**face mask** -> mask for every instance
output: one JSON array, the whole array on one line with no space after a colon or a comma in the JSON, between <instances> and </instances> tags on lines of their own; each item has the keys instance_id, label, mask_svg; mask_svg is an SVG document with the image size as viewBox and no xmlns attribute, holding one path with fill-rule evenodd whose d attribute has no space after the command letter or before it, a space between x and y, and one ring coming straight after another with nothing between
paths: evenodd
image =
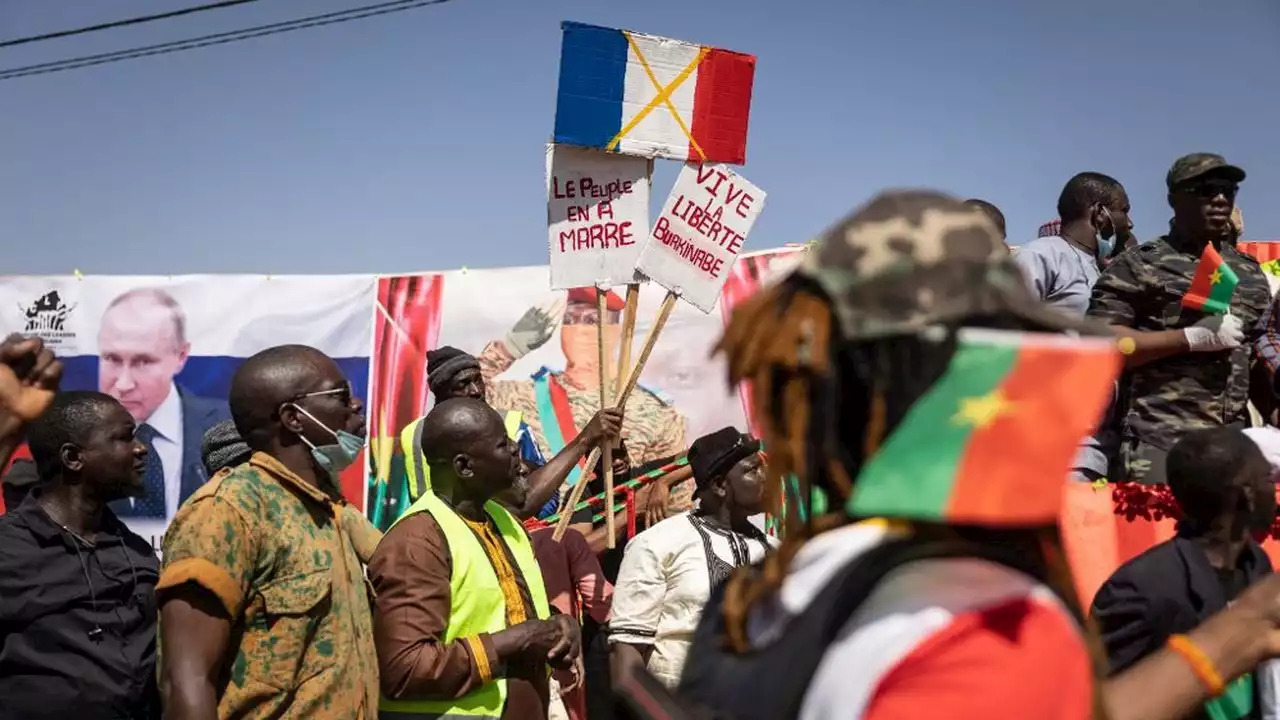
<instances>
[{"instance_id":1,"label":"face mask","mask_svg":"<svg viewBox=\"0 0 1280 720\"><path fill-rule=\"evenodd\" d=\"M1104 238L1101 232L1098 233L1097 247L1098 257L1104 261L1110 259L1115 250L1117 237L1118 233L1115 230L1115 224L1109 212L1106 208L1101 208L1106 215L1108 223L1112 226L1112 231L1111 238Z\"/></svg>"},{"instance_id":2,"label":"face mask","mask_svg":"<svg viewBox=\"0 0 1280 720\"><path fill-rule=\"evenodd\" d=\"M298 435L310 448L313 459L321 469L334 476L355 463L364 445L364 439L344 430L334 431L319 421L306 410L295 404L294 408L309 418L318 426L333 435L337 442L332 444L318 445L313 444L303 434Z\"/></svg>"}]
</instances>

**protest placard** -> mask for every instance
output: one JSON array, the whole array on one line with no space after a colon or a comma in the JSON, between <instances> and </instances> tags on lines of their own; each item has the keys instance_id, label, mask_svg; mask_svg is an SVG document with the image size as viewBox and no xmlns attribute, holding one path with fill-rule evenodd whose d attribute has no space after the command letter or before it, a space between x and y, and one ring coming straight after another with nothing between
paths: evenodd
<instances>
[{"instance_id":1,"label":"protest placard","mask_svg":"<svg viewBox=\"0 0 1280 720\"><path fill-rule=\"evenodd\" d=\"M737 258L742 252L746 238L763 207L766 194L730 168L722 165L686 165L678 177L674 187L641 252L637 265L641 273L705 312L711 312Z\"/></svg>"},{"instance_id":2,"label":"protest placard","mask_svg":"<svg viewBox=\"0 0 1280 720\"><path fill-rule=\"evenodd\" d=\"M597 150L549 144L546 151L547 173L549 249L552 290L594 286L609 287L633 282L637 258L648 228L650 184L649 175L650 161L642 158L605 153Z\"/></svg>"},{"instance_id":3,"label":"protest placard","mask_svg":"<svg viewBox=\"0 0 1280 720\"><path fill-rule=\"evenodd\" d=\"M564 22L553 142L601 149L609 152L686 161L744 164L748 124L756 58L751 55L619 29Z\"/></svg>"}]
</instances>

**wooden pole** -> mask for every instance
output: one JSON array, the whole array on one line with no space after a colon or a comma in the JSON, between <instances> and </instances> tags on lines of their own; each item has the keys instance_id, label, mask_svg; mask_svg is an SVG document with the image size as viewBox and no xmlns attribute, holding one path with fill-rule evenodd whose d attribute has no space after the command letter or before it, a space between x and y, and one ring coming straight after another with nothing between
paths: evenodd
<instances>
[{"instance_id":1,"label":"wooden pole","mask_svg":"<svg viewBox=\"0 0 1280 720\"><path fill-rule=\"evenodd\" d=\"M637 384L644 367L653 351L660 334L675 306L678 296L674 293L668 292L663 301L653 325L648 331L638 360L634 368L628 373L626 382L617 400L617 408L623 409L627 400Z\"/></svg>"},{"instance_id":2,"label":"wooden pole","mask_svg":"<svg viewBox=\"0 0 1280 720\"><path fill-rule=\"evenodd\" d=\"M637 384L640 376L673 309L678 298L676 294L668 292L659 311L654 323L647 333L641 353L635 366L626 373L627 378L622 391L616 399L615 408L624 409L627 399ZM582 478L573 488L568 500L562 508L561 516L553 533L553 540L559 541L568 527L573 508L579 503L587 482ZM589 455L585 466L588 472L592 470L601 453L600 448L594 448ZM613 499L611 495L606 499L606 503L612 503Z\"/></svg>"},{"instance_id":3,"label":"wooden pole","mask_svg":"<svg viewBox=\"0 0 1280 720\"><path fill-rule=\"evenodd\" d=\"M599 408L603 411L609 404L610 386L608 362L610 359L607 347L606 333L607 293L605 289L597 287L597 311L599 378ZM614 490L612 464L612 441L608 437L601 443L602 465L606 497L612 502ZM614 513L608 512L606 516L607 538L607 548L614 549L616 542L616 536ZM589 466L584 471L591 472L594 468ZM585 481L578 484L585 485Z\"/></svg>"},{"instance_id":4,"label":"wooden pole","mask_svg":"<svg viewBox=\"0 0 1280 720\"><path fill-rule=\"evenodd\" d=\"M638 283L632 283L627 286L627 291L621 331L621 340L618 361L614 379L616 384L614 388L615 394L619 393L623 379L629 371L638 303L640 287Z\"/></svg>"}]
</instances>

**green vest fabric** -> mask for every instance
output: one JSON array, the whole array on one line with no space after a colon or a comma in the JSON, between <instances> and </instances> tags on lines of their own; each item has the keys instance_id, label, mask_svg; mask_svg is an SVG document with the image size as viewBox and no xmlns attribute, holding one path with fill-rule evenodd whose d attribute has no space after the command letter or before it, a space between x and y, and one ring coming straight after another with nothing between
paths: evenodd
<instances>
[{"instance_id":1,"label":"green vest fabric","mask_svg":"<svg viewBox=\"0 0 1280 720\"><path fill-rule=\"evenodd\" d=\"M430 486L429 468L421 451L421 434L424 417L418 418L406 426L400 434L400 439L405 468L407 485L410 501L417 501ZM504 414L504 424L509 437L516 439L523 420L522 413L518 411L509 411Z\"/></svg>"},{"instance_id":2,"label":"green vest fabric","mask_svg":"<svg viewBox=\"0 0 1280 720\"><path fill-rule=\"evenodd\" d=\"M425 492L396 523L417 512L429 512L438 524L447 541L452 567L450 582L451 601L449 622L443 638L445 643L483 633L496 633L507 628L505 601L497 575L479 540L466 522L433 492ZM507 691L506 678L496 676L493 681L468 695L458 699L394 701L382 698L379 716L399 720L434 720L438 718L501 718ZM516 518L496 502L488 501L484 507L506 543L531 596L538 620L550 618L547 594L529 537Z\"/></svg>"}]
</instances>

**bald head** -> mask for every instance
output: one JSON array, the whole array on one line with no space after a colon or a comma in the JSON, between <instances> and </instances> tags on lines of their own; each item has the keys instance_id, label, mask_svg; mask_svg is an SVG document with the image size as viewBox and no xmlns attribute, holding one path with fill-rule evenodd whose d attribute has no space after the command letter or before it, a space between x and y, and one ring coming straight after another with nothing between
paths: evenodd
<instances>
[{"instance_id":1,"label":"bald head","mask_svg":"<svg viewBox=\"0 0 1280 720\"><path fill-rule=\"evenodd\" d=\"M436 405L424 419L421 440L421 446L424 456L431 465L449 464L456 454L468 452L481 436L492 433L494 426L502 427L502 419L493 408L483 401L466 397L447 399Z\"/></svg>"},{"instance_id":2,"label":"bald head","mask_svg":"<svg viewBox=\"0 0 1280 720\"><path fill-rule=\"evenodd\" d=\"M515 479L519 461L518 447L508 436L501 416L484 401L466 397L447 399L435 406L423 420L421 448L434 478L457 477L467 493L487 500L510 486Z\"/></svg>"},{"instance_id":3,"label":"bald head","mask_svg":"<svg viewBox=\"0 0 1280 720\"><path fill-rule=\"evenodd\" d=\"M250 357L238 368L233 376L228 400L232 417L240 434L253 450L267 451L271 437L275 435L274 427L280 422L276 411L283 405L316 388L327 374L341 374L333 360L315 348L302 345L281 345L264 350Z\"/></svg>"}]
</instances>

